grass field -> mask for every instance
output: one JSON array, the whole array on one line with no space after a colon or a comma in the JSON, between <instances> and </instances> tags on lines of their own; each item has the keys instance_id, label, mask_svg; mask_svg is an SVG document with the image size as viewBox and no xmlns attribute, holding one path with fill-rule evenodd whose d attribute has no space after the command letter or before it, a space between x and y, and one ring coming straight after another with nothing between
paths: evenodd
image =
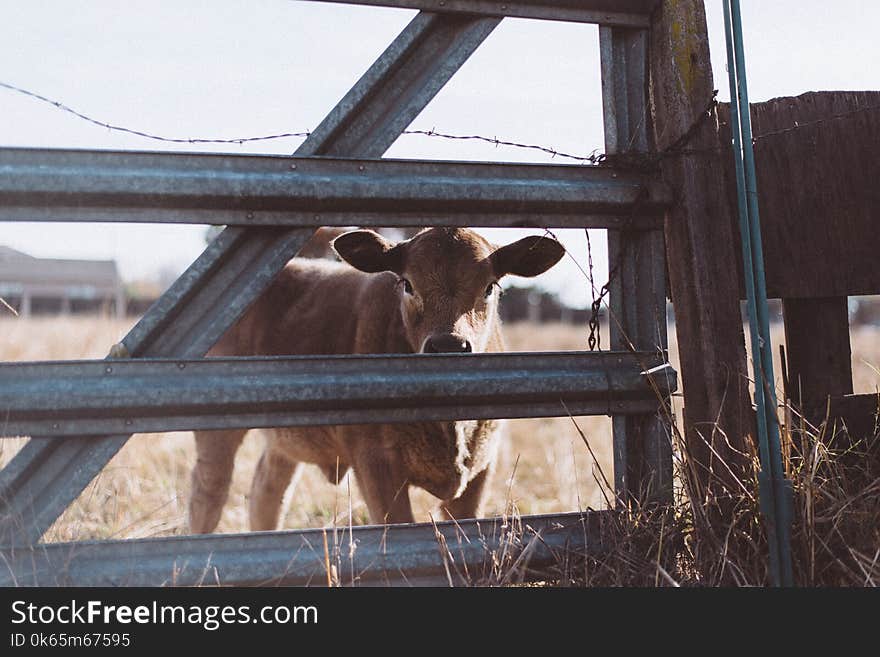
<instances>
[{"instance_id":1,"label":"grass field","mask_svg":"<svg viewBox=\"0 0 880 657\"><path fill-rule=\"evenodd\" d=\"M132 538L185 533L190 470L195 456L190 433L136 435L48 532L47 541L64 541L97 538ZM605 506L599 468L612 482L610 419L602 418L576 418L599 461L595 464L570 418L509 421L509 437L501 453L497 475L488 495L486 511L490 516L513 508L521 514L560 512ZM13 361L104 357L109 347L123 336L133 322L94 318L67 317L24 320L9 318L0 319L0 360ZM304 467L291 493L282 526L296 528L348 525L350 513L355 524L367 523L368 516L353 479L347 479L339 486L331 486L316 468ZM516 324L505 327L509 347L514 350L564 350L583 348L587 337L583 328L561 325ZM254 430L248 437L239 454L232 489L218 531L231 532L247 530L247 498L252 472L261 449L261 437ZM880 389L880 329L863 327L853 329L853 361L856 392L866 392ZM436 509L436 499L417 489L412 494L417 520L426 520ZM21 439L0 440L0 465L5 464L25 441ZM674 334L670 350L674 365L677 355Z\"/></svg>"}]
</instances>

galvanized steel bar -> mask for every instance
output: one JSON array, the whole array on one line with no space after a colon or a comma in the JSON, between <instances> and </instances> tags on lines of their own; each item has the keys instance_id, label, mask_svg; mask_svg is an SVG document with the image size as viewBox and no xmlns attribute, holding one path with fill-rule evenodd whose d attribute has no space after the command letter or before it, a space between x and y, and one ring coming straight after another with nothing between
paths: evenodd
<instances>
[{"instance_id":1,"label":"galvanized steel bar","mask_svg":"<svg viewBox=\"0 0 880 657\"><path fill-rule=\"evenodd\" d=\"M610 277L609 325L612 349L665 350L667 345L665 270L665 248L662 229L652 231L608 230L608 245ZM600 27L600 46L606 150L609 154L651 152L647 85L648 35L646 30ZM668 414L655 411L641 416L617 416L613 418L615 477L615 486L622 501L633 495L642 499L670 500L672 491L672 453ZM638 202L633 209L634 217L645 211L645 206ZM668 372L660 371L655 379L659 386Z\"/></svg>"},{"instance_id":2,"label":"galvanized steel bar","mask_svg":"<svg viewBox=\"0 0 880 657\"><path fill-rule=\"evenodd\" d=\"M0 586L97 586L302 585L327 586L328 575L323 542L327 538L330 564L340 586L399 585L456 585L499 583L508 572L512 583L562 575L574 555L597 554L602 551L602 525L612 511L592 512L402 525L366 526L224 535L187 536L121 541L95 541L0 548ZM519 575L505 570L521 556L524 567Z\"/></svg>"},{"instance_id":3,"label":"galvanized steel bar","mask_svg":"<svg viewBox=\"0 0 880 657\"><path fill-rule=\"evenodd\" d=\"M751 126L751 119L746 76L740 7L738 0L726 0L723 4L728 62L728 73L731 97L731 124L738 196L739 217L755 382L755 398L761 469L759 473L759 494L768 536L770 576L775 586L791 586L793 579L790 541L792 518L792 488L783 468L778 422L768 310Z\"/></svg>"},{"instance_id":4,"label":"galvanized steel bar","mask_svg":"<svg viewBox=\"0 0 880 657\"><path fill-rule=\"evenodd\" d=\"M650 14L656 5L656 0L317 0L315 1L415 9L436 12L451 12L561 21L591 23L610 26L648 28Z\"/></svg>"},{"instance_id":5,"label":"galvanized steel bar","mask_svg":"<svg viewBox=\"0 0 880 657\"><path fill-rule=\"evenodd\" d=\"M626 414L652 412L673 389L654 390L643 372L667 364L655 354L568 352L524 354L387 355L194 360L119 360L0 364L0 435L75 436L90 430L103 433L374 423L512 417L540 417L573 414ZM663 379L674 385L674 374Z\"/></svg>"},{"instance_id":6,"label":"galvanized steel bar","mask_svg":"<svg viewBox=\"0 0 880 657\"><path fill-rule=\"evenodd\" d=\"M379 157L422 110L499 23L500 19L419 13L296 152L301 156L332 156ZM258 297L287 260L298 251L309 231L301 229L244 228L229 226L161 298L123 340L124 351L133 356L196 356L206 352L215 336L219 335ZM128 434L109 436L86 435L59 441L43 438L30 440L0 473L0 544L33 544L127 441ZM225 285L234 285L239 293L231 310L224 307L222 291ZM251 256L268 252L255 261Z\"/></svg>"},{"instance_id":7,"label":"galvanized steel bar","mask_svg":"<svg viewBox=\"0 0 880 657\"><path fill-rule=\"evenodd\" d=\"M671 201L671 193L654 177L601 166L563 165L535 165L192 154L31 149L0 149L0 221L83 221L196 223L314 227L319 226L454 226L620 227L632 224L634 228L658 227L663 210ZM632 220L635 201L639 201L639 215Z\"/></svg>"}]
</instances>

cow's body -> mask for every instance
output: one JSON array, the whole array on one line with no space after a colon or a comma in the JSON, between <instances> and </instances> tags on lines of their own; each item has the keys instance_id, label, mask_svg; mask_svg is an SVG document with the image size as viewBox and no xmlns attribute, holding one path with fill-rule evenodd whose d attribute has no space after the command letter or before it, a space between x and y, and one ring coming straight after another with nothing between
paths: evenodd
<instances>
[{"instance_id":1,"label":"cow's body","mask_svg":"<svg viewBox=\"0 0 880 657\"><path fill-rule=\"evenodd\" d=\"M489 259L494 247L471 231L434 229L407 241L409 265L363 263L358 244L341 253L372 274L342 263L294 258L265 293L210 353L214 356L409 353L420 351L503 351L494 282L501 274L493 273ZM265 430L266 446L255 473L250 502L250 523L253 530L275 529L283 495L296 468L302 463L317 464L334 484L352 467L374 522L412 522L407 488L415 484L441 499L445 514L458 518L477 516L500 438L500 420L284 428ZM197 432L198 461L194 471L190 519L193 531L210 532L215 527L228 492L234 457L245 431ZM473 288L486 291L484 301L473 302ZM455 348L439 348L455 335ZM420 264L419 272L412 272L415 261ZM381 271L386 266L399 272Z\"/></svg>"}]
</instances>

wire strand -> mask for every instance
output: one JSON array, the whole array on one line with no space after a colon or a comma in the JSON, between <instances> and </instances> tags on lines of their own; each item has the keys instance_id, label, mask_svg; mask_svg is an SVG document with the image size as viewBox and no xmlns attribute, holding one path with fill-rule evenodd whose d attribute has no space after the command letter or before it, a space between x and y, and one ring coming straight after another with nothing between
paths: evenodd
<instances>
[{"instance_id":1,"label":"wire strand","mask_svg":"<svg viewBox=\"0 0 880 657\"><path fill-rule=\"evenodd\" d=\"M251 142L273 140L285 138L308 137L310 132L281 133L270 135L227 139L217 138L177 138L167 137L121 126L114 125L88 116L60 102L31 91L0 81L0 87L22 94L53 106L62 111L73 115L87 122L106 129L129 134L157 141L177 143L203 144L207 143L226 144L240 144Z\"/></svg>"},{"instance_id":2,"label":"wire strand","mask_svg":"<svg viewBox=\"0 0 880 657\"><path fill-rule=\"evenodd\" d=\"M264 135L229 138L185 138L169 137L113 124L91 117L61 102L38 93L0 80L0 87L50 105L98 127L156 141L172 143L205 144L239 144L293 138L307 138L312 134L309 130ZM691 149L685 147L702 123L713 115L713 110L718 103L716 90L708 103L706 109L698 115L692 126L674 142L658 153L640 153L613 157L615 164L624 168L646 169L655 166L659 160L676 156L716 153L727 148L722 146ZM576 161L583 164L596 165L609 162L610 158L599 149L595 149L587 156L560 151L551 147L480 135L461 135L439 132L433 128L429 130L419 129L406 130L401 134L460 141L478 141L500 147L508 147L540 152L554 157ZM753 142L834 121L848 118L868 112L880 110L880 105L868 105L820 119L795 124L789 127L770 131L753 137Z\"/></svg>"},{"instance_id":3,"label":"wire strand","mask_svg":"<svg viewBox=\"0 0 880 657\"><path fill-rule=\"evenodd\" d=\"M172 143L205 144L235 144L292 138L308 138L312 131L289 132L266 135L230 138L184 138L170 137L117 125L94 118L63 103L43 95L0 80L0 87L50 105L55 108L96 126L109 130L128 134L156 141ZM467 140L484 142L499 147L511 147L542 152L554 158L562 158L590 164L599 164L605 157L597 148L589 155L578 155L559 151L551 147L521 143L509 140L477 135L461 135L439 132L433 129L429 130L416 129L403 131L402 135L414 135L461 141Z\"/></svg>"},{"instance_id":4,"label":"wire strand","mask_svg":"<svg viewBox=\"0 0 880 657\"><path fill-rule=\"evenodd\" d=\"M430 130L406 130L401 134L408 135L419 135L454 140L474 140L495 145L496 147L503 146L540 151L549 155L578 161L591 164L598 164L605 159L605 155L597 149L587 156L577 155L558 151L552 148L538 145L520 143L507 140L503 140L496 137L488 137L477 135L455 135L437 132L434 128Z\"/></svg>"}]
</instances>

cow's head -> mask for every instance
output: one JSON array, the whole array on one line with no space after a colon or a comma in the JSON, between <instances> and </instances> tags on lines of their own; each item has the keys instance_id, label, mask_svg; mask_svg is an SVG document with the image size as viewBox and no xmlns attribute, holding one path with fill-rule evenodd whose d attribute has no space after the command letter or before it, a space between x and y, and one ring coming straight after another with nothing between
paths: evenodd
<instances>
[{"instance_id":1,"label":"cow's head","mask_svg":"<svg viewBox=\"0 0 880 657\"><path fill-rule=\"evenodd\" d=\"M507 274L528 277L537 276L556 264L565 252L556 240L537 236L527 237L501 248L496 247L472 230L461 228L432 228L421 232L410 240L394 244L371 230L359 230L345 233L334 240L333 246L342 259L363 272L392 272L398 276L397 292L399 296L401 314L409 342L414 352L435 353L484 352L498 320L499 280Z\"/></svg>"}]
</instances>

